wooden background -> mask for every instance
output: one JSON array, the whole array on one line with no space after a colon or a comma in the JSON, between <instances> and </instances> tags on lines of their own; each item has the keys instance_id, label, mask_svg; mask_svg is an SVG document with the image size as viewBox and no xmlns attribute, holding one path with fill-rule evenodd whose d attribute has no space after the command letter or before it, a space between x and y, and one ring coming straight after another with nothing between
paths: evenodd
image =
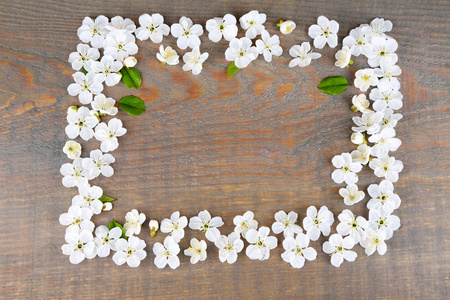
<instances>
[{"instance_id":1,"label":"wooden background","mask_svg":"<svg viewBox=\"0 0 450 300\"><path fill-rule=\"evenodd\" d=\"M27 299L222 298L259 299L263 298L368 299L448 299L450 258L448 199L449 195L450 121L449 106L449 2L416 0L378 1L160 1L83 1L31 0L11 1L2 0L0 6L0 114L0 298ZM353 28L376 17L383 17L394 21L392 36L398 40L404 99L403 118L396 129L403 142L395 156L404 162L405 169L395 187L403 203L397 213L404 225L388 243L387 255L367 257L360 246L355 247L358 257L355 263L345 262L339 269L331 266L328 256L319 250L326 237L312 243L319 253L316 261L307 263L302 270L293 269L281 260L282 247L275 248L266 262L252 261L242 252L234 265L221 264L212 243L207 261L192 266L183 254L180 268L159 270L154 266L151 251L154 242L163 240L163 233L150 240L147 226L139 236L147 241L149 256L138 269L115 265L110 258L97 258L74 266L61 253L65 228L58 223L58 216L67 210L76 190L62 187L59 167L68 160L61 150L67 138L64 133L67 107L79 102L66 93L72 71L67 59L78 43L76 31L84 17L98 15L131 17L136 23L140 14L160 12L171 25L183 14L204 25L209 18L231 13L238 17L254 8L268 15L267 28L272 34L279 32L274 25L280 18L294 20L298 26L292 35L280 37L285 54L268 64L261 57L230 80L226 78L225 43L214 44L202 35L202 50L210 53L203 72L196 77L181 70L181 66L160 66L155 57L157 46L148 41L139 43L138 69L142 72L144 83L138 91L128 90L122 85L104 91L116 98L132 93L144 99L148 111L138 118L118 113L128 131L113 154L117 159L113 178L98 177L93 183L102 187L107 195L118 198L113 211L94 217L95 224L106 224L114 217L123 223L125 213L134 207L145 213L148 219L164 219L177 209L190 218L204 208L222 217L227 224L220 230L231 233L233 216L253 210L259 223L269 227L277 210L296 210L302 220L309 205L327 205L336 215L346 207L337 192L341 186L331 180L331 157L354 148L349 139L353 113L349 108L354 89L350 89L340 96L330 98L314 88L323 77L342 74L351 78L357 69L366 66L361 56L351 68L342 70L333 66L335 50L327 48L320 51L324 57L305 68L288 69L288 48L308 40L307 29L322 14L340 22L339 41ZM364 188L378 180L369 169L361 173L359 185ZM203 238L201 233L188 230L180 248L185 249L192 237ZM354 212L368 217L364 202L351 208ZM96 140L81 143L86 151L100 146ZM175 39L164 38L164 45L175 45Z\"/></svg>"}]
</instances>

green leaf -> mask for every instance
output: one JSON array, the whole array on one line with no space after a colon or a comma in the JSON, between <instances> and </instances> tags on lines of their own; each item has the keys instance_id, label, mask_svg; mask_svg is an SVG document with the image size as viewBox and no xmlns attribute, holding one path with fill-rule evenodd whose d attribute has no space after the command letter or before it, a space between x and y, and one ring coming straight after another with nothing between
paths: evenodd
<instances>
[{"instance_id":1,"label":"green leaf","mask_svg":"<svg viewBox=\"0 0 450 300\"><path fill-rule=\"evenodd\" d=\"M233 61L229 66L227 71L229 79L230 78L241 68L236 67L235 63Z\"/></svg>"},{"instance_id":2,"label":"green leaf","mask_svg":"<svg viewBox=\"0 0 450 300\"><path fill-rule=\"evenodd\" d=\"M348 84L348 83L345 77L341 76L335 76L333 77L328 77L323 79L318 86L318 89L324 93L332 96L340 94L347 88Z\"/></svg>"},{"instance_id":3,"label":"green leaf","mask_svg":"<svg viewBox=\"0 0 450 300\"><path fill-rule=\"evenodd\" d=\"M135 116L137 116L141 114L146 111L144 102L140 98L130 95L132 96L127 96L120 99L119 101L119 105L124 111L130 115Z\"/></svg>"},{"instance_id":4,"label":"green leaf","mask_svg":"<svg viewBox=\"0 0 450 300\"><path fill-rule=\"evenodd\" d=\"M113 219L109 224L108 227L109 231L110 230L116 227L117 227L121 228L122 232L122 234L121 238L127 239L125 230L123 229L122 225Z\"/></svg>"},{"instance_id":5,"label":"green leaf","mask_svg":"<svg viewBox=\"0 0 450 300\"><path fill-rule=\"evenodd\" d=\"M83 65L82 70L82 72L86 75L88 73L86 69L85 69Z\"/></svg>"},{"instance_id":6,"label":"green leaf","mask_svg":"<svg viewBox=\"0 0 450 300\"><path fill-rule=\"evenodd\" d=\"M117 199L104 195L103 195L98 199L103 203L108 202L112 202L116 200Z\"/></svg>"},{"instance_id":7,"label":"green leaf","mask_svg":"<svg viewBox=\"0 0 450 300\"><path fill-rule=\"evenodd\" d=\"M121 70L122 76L122 80L123 82L128 88L137 89L141 86L142 80L140 73L136 69L132 68L123 67Z\"/></svg>"}]
</instances>

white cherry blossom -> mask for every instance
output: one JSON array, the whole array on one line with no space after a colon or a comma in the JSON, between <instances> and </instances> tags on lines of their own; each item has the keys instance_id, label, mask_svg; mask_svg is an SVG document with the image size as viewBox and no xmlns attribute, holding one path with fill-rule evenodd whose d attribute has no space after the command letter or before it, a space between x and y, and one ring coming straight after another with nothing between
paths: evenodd
<instances>
[{"instance_id":1,"label":"white cherry blossom","mask_svg":"<svg viewBox=\"0 0 450 300\"><path fill-rule=\"evenodd\" d=\"M109 121L107 126L105 122L101 122L95 129L95 138L101 142L100 149L104 152L109 152L114 150L118 148L119 143L118 142L118 137L122 136L126 133L126 129L122 127L122 121L116 118L114 118Z\"/></svg>"},{"instance_id":2,"label":"white cherry blossom","mask_svg":"<svg viewBox=\"0 0 450 300\"><path fill-rule=\"evenodd\" d=\"M210 213L206 210L199 212L198 216L191 217L189 223L189 228L196 230L203 231L207 239L212 242L215 242L216 239L220 237L220 232L218 228L225 224L224 223L221 217L217 217L211 218Z\"/></svg>"},{"instance_id":3,"label":"white cherry blossom","mask_svg":"<svg viewBox=\"0 0 450 300\"><path fill-rule=\"evenodd\" d=\"M70 84L67 89L69 95L73 96L77 96L82 104L90 104L93 98L93 95L98 95L103 91L103 87L102 83L99 78L95 78L95 73L91 72L85 74L81 72L77 72L72 75L74 79L75 83Z\"/></svg>"},{"instance_id":4,"label":"white cherry blossom","mask_svg":"<svg viewBox=\"0 0 450 300\"><path fill-rule=\"evenodd\" d=\"M364 217L360 216L356 217L350 210L346 209L338 216L340 223L337 225L336 230L342 237L348 235L354 239L355 243L359 243L360 241L365 240L366 234L365 236L365 231L368 227L368 222Z\"/></svg>"},{"instance_id":5,"label":"white cherry blossom","mask_svg":"<svg viewBox=\"0 0 450 300\"><path fill-rule=\"evenodd\" d=\"M68 212L60 215L59 221L61 225L68 226L65 233L75 232L79 232L83 230L88 230L86 231L92 232L95 226L93 222L90 220L92 216L92 212L89 208L85 207L75 206L71 206L68 210Z\"/></svg>"},{"instance_id":6,"label":"white cherry blossom","mask_svg":"<svg viewBox=\"0 0 450 300\"><path fill-rule=\"evenodd\" d=\"M351 59L351 51L349 47L347 46L343 46L343 48L336 53L335 56L336 59L335 66L342 68L343 68L347 67L350 63Z\"/></svg>"},{"instance_id":7,"label":"white cherry blossom","mask_svg":"<svg viewBox=\"0 0 450 300\"><path fill-rule=\"evenodd\" d=\"M378 112L370 111L366 113L363 113L361 117L353 117L352 119L356 126L351 128L353 129L351 130L358 132L362 132L366 131L369 134L374 134L379 132L381 121L382 123L383 114L382 112Z\"/></svg>"},{"instance_id":8,"label":"white cherry blossom","mask_svg":"<svg viewBox=\"0 0 450 300\"><path fill-rule=\"evenodd\" d=\"M352 103L354 107L353 111L354 110L355 112L355 109L363 113L366 113L370 111L369 106L370 108L370 103L367 99L365 94L360 94L352 97Z\"/></svg>"},{"instance_id":9,"label":"white cherry blossom","mask_svg":"<svg viewBox=\"0 0 450 300\"><path fill-rule=\"evenodd\" d=\"M186 52L183 56L183 60L185 64L182 66L183 71L192 71L192 75L197 75L201 73L203 64L208 57L210 55L206 52L200 54L200 50L198 46L197 46L193 48L191 52Z\"/></svg>"},{"instance_id":10,"label":"white cherry blossom","mask_svg":"<svg viewBox=\"0 0 450 300\"><path fill-rule=\"evenodd\" d=\"M395 40L391 38L387 38L376 36L374 36L371 41L373 46L372 53L368 57L368 64L372 67L376 67L385 64L389 65L390 64L395 64L399 58L395 52L398 48L398 44Z\"/></svg>"},{"instance_id":11,"label":"white cherry blossom","mask_svg":"<svg viewBox=\"0 0 450 300\"><path fill-rule=\"evenodd\" d=\"M342 264L344 260L352 262L356 259L357 253L351 250L356 243L352 237L348 236L344 238L338 234L334 234L330 236L329 241L326 241L323 245L323 251L328 254L331 254L331 264L336 267L338 267Z\"/></svg>"},{"instance_id":12,"label":"white cherry blossom","mask_svg":"<svg viewBox=\"0 0 450 300\"><path fill-rule=\"evenodd\" d=\"M372 148L372 155L378 157L382 157L388 155L389 151L395 151L399 148L401 144L401 140L395 137L396 134L394 129L390 128L383 128L380 132L369 137L368 141L375 144Z\"/></svg>"},{"instance_id":13,"label":"white cherry blossom","mask_svg":"<svg viewBox=\"0 0 450 300\"><path fill-rule=\"evenodd\" d=\"M400 82L397 76L400 76L402 72L399 66L392 64L388 63L388 64L384 63L382 64L381 64L379 68L374 68L374 72L377 77L379 77L379 81L377 87L381 90L387 90L392 89L396 90L400 89Z\"/></svg>"},{"instance_id":14,"label":"white cherry blossom","mask_svg":"<svg viewBox=\"0 0 450 300\"><path fill-rule=\"evenodd\" d=\"M333 157L332 162L333 165L336 169L331 176L335 183L341 183L345 181L346 184L356 183L358 180L357 172L361 171L362 167L361 163L357 162L353 162L351 155L348 153L342 153L341 155L337 155Z\"/></svg>"},{"instance_id":15,"label":"white cherry blossom","mask_svg":"<svg viewBox=\"0 0 450 300\"><path fill-rule=\"evenodd\" d=\"M238 254L243 250L244 246L244 242L240 238L240 233L233 232L227 236L222 235L214 242L215 246L219 249L219 259L222 263L226 261L230 264L236 262Z\"/></svg>"},{"instance_id":16,"label":"white cherry blossom","mask_svg":"<svg viewBox=\"0 0 450 300\"><path fill-rule=\"evenodd\" d=\"M370 184L367 190L370 196L372 197L367 204L367 208L371 210L376 210L380 209L386 213L386 214L390 214L401 205L401 200L399 196L394 193L394 187L392 183L388 180L384 180L379 184Z\"/></svg>"},{"instance_id":17,"label":"white cherry blossom","mask_svg":"<svg viewBox=\"0 0 450 300\"><path fill-rule=\"evenodd\" d=\"M185 234L184 229L188 224L187 218L184 216L180 217L180 213L181 212L177 211L173 213L172 214L170 218L171 219L164 219L161 223L161 232L165 233L169 233L174 239L174 240L177 244L183 238Z\"/></svg>"},{"instance_id":18,"label":"white cherry blossom","mask_svg":"<svg viewBox=\"0 0 450 300\"><path fill-rule=\"evenodd\" d=\"M83 167L89 171L89 175L93 178L97 177L101 174L106 177L111 177L114 173L114 169L109 165L115 162L115 158L109 154L103 154L100 149L95 149L90 152L90 158L86 159L83 159Z\"/></svg>"},{"instance_id":19,"label":"white cherry blossom","mask_svg":"<svg viewBox=\"0 0 450 300\"><path fill-rule=\"evenodd\" d=\"M164 24L164 17L158 13L150 15L148 14L144 14L139 17L139 23L141 26L136 30L135 34L138 39L142 41L150 38L151 41L155 43L162 43L163 37L169 35L170 31L170 27L166 24Z\"/></svg>"},{"instance_id":20,"label":"white cherry blossom","mask_svg":"<svg viewBox=\"0 0 450 300\"><path fill-rule=\"evenodd\" d=\"M118 108L114 106L116 102L113 98L109 97L107 98L104 94L100 94L96 96L95 96L93 101L91 102L91 106L93 110L99 112L100 116L109 115L113 116L117 114L118 110Z\"/></svg>"},{"instance_id":21,"label":"white cherry blossom","mask_svg":"<svg viewBox=\"0 0 450 300\"><path fill-rule=\"evenodd\" d=\"M394 113L394 111L390 108L386 108L382 111L384 115L381 126L381 130L383 130L386 128L394 128L397 124L399 120L403 118L403 115L398 113Z\"/></svg>"},{"instance_id":22,"label":"white cherry blossom","mask_svg":"<svg viewBox=\"0 0 450 300\"><path fill-rule=\"evenodd\" d=\"M94 21L89 17L85 17L82 22L82 26L78 28L77 32L79 39L85 43L91 43L92 47L97 48L102 48L104 40L108 32L106 27L108 24L108 18L100 14Z\"/></svg>"},{"instance_id":23,"label":"white cherry blossom","mask_svg":"<svg viewBox=\"0 0 450 300\"><path fill-rule=\"evenodd\" d=\"M296 27L296 23L291 20L285 20L287 21L283 21L279 26L280 28L280 32L284 34L288 34L292 33L292 32Z\"/></svg>"},{"instance_id":24,"label":"white cherry blossom","mask_svg":"<svg viewBox=\"0 0 450 300\"><path fill-rule=\"evenodd\" d=\"M265 26L263 24L265 23L266 19L266 14L262 13L260 13L256 10L253 10L248 13L244 15L239 19L241 27L245 30L245 36L250 39L254 38L265 30Z\"/></svg>"},{"instance_id":25,"label":"white cherry blossom","mask_svg":"<svg viewBox=\"0 0 450 300\"><path fill-rule=\"evenodd\" d=\"M280 212L275 213L275 220L277 221L272 224L272 230L275 234L279 234L283 232L284 236L286 237L290 237L294 236L294 235L302 232L304 230L298 225L294 223L297 223L298 214L293 211L289 212L289 214L287 214L283 211L278 211Z\"/></svg>"},{"instance_id":26,"label":"white cherry blossom","mask_svg":"<svg viewBox=\"0 0 450 300\"><path fill-rule=\"evenodd\" d=\"M393 26L392 22L388 20L384 20L383 18L374 18L369 25L365 24L365 25L361 27L362 32L366 35L370 37L377 36L387 37L388 36L384 33L391 31Z\"/></svg>"},{"instance_id":27,"label":"white cherry blossom","mask_svg":"<svg viewBox=\"0 0 450 300\"><path fill-rule=\"evenodd\" d=\"M369 209L369 227L375 230L381 230L385 232L385 240L389 240L393 236L393 232L398 229L399 229L401 225L399 217L388 213L381 209Z\"/></svg>"},{"instance_id":28,"label":"white cherry blossom","mask_svg":"<svg viewBox=\"0 0 450 300\"><path fill-rule=\"evenodd\" d=\"M297 238L291 237L286 237L282 244L285 251L281 255L282 259L286 262L291 264L291 266L298 269L303 267L306 259L307 260L311 261L316 259L317 253L315 249L309 246L310 240L306 234L300 233L295 237Z\"/></svg>"},{"instance_id":29,"label":"white cherry blossom","mask_svg":"<svg viewBox=\"0 0 450 300\"><path fill-rule=\"evenodd\" d=\"M294 59L290 60L289 67L293 67L298 66L303 67L307 66L311 63L312 59L317 59L321 57L321 53L316 53L311 51L311 47L309 42L304 42L300 45L295 45L290 48L289 53Z\"/></svg>"},{"instance_id":30,"label":"white cherry blossom","mask_svg":"<svg viewBox=\"0 0 450 300\"><path fill-rule=\"evenodd\" d=\"M62 182L65 187L73 187L75 186L80 187L88 185L88 180L93 178L89 173L89 171L82 166L83 158L75 158L72 163L66 163L62 165L60 169L60 173L64 176Z\"/></svg>"},{"instance_id":31,"label":"white cherry blossom","mask_svg":"<svg viewBox=\"0 0 450 300\"><path fill-rule=\"evenodd\" d=\"M355 87L359 88L362 92L366 92L369 88L371 86L377 86L378 82L378 79L374 72L374 69L366 68L367 69L362 69L357 71L355 74L355 78L354 83Z\"/></svg>"},{"instance_id":32,"label":"white cherry blossom","mask_svg":"<svg viewBox=\"0 0 450 300\"><path fill-rule=\"evenodd\" d=\"M139 213L137 209L133 209L125 215L125 222L123 227L126 233L126 237L130 237L133 235L137 235L140 233L142 225L145 221L146 217L144 213Z\"/></svg>"},{"instance_id":33,"label":"white cherry blossom","mask_svg":"<svg viewBox=\"0 0 450 300\"><path fill-rule=\"evenodd\" d=\"M277 244L277 238L273 236L269 236L270 230L268 227L261 226L257 232L255 229L250 229L246 234L246 239L250 244L246 249L246 254L250 259L267 260L270 256L270 250L276 248Z\"/></svg>"},{"instance_id":34,"label":"white cherry blossom","mask_svg":"<svg viewBox=\"0 0 450 300\"><path fill-rule=\"evenodd\" d=\"M65 244L61 247L63 255L69 255L69 259L72 264L78 264L86 258L90 259L95 257L96 254L95 249L95 244L93 240L93 236L91 231L87 230L83 230L79 231L73 231L66 233L65 238L67 244Z\"/></svg>"},{"instance_id":35,"label":"white cherry blossom","mask_svg":"<svg viewBox=\"0 0 450 300\"><path fill-rule=\"evenodd\" d=\"M180 261L177 255L178 255L180 251L180 247L174 240L172 236L167 236L164 241L164 245L158 242L154 244L153 248L153 252L155 255L154 264L160 269L164 268L168 264L171 269L175 269L180 266Z\"/></svg>"},{"instance_id":36,"label":"white cherry blossom","mask_svg":"<svg viewBox=\"0 0 450 300\"><path fill-rule=\"evenodd\" d=\"M219 42L222 38L222 35L225 40L230 41L237 36L238 28L236 24L236 19L232 14L227 14L222 18L218 17L211 19L206 22L206 29L209 33L208 35L209 39L215 43Z\"/></svg>"},{"instance_id":37,"label":"white cherry blossom","mask_svg":"<svg viewBox=\"0 0 450 300\"><path fill-rule=\"evenodd\" d=\"M203 35L203 29L201 25L197 24L194 25L191 19L184 16L180 18L179 23L172 24L171 29L171 33L177 40L177 46L183 50L189 47L193 49L194 47L199 46L201 42L199 36Z\"/></svg>"},{"instance_id":38,"label":"white cherry blossom","mask_svg":"<svg viewBox=\"0 0 450 300\"><path fill-rule=\"evenodd\" d=\"M322 206L318 212L315 206L310 206L307 210L306 216L303 220L303 227L306 231L307 236L313 241L316 241L319 237L321 233L325 236L329 235L331 229L331 225L332 225L334 221L334 217L332 212L328 210L327 206Z\"/></svg>"},{"instance_id":39,"label":"white cherry blossom","mask_svg":"<svg viewBox=\"0 0 450 300\"><path fill-rule=\"evenodd\" d=\"M94 136L94 132L93 128L99 123L97 117L91 115L91 113L89 109L85 107L81 107L76 110L74 109L69 109L67 113L67 120L69 124L65 128L65 132L69 138L73 139L79 135L82 139L86 141L90 139Z\"/></svg>"},{"instance_id":40,"label":"white cherry blossom","mask_svg":"<svg viewBox=\"0 0 450 300\"><path fill-rule=\"evenodd\" d=\"M199 241L195 238L192 238L190 242L190 246L189 248L184 250L184 254L191 257L190 260L191 264L195 264L199 261L203 261L206 260L207 256L207 250L206 252L207 245L205 241L203 240Z\"/></svg>"},{"instance_id":41,"label":"white cherry blossom","mask_svg":"<svg viewBox=\"0 0 450 300\"><path fill-rule=\"evenodd\" d=\"M244 37L239 39L235 38L229 42L229 48L226 49L225 53L225 57L227 61L234 61L237 68L244 68L248 66L250 62L256 59L258 55L258 51L256 47L252 46L252 42L248 37Z\"/></svg>"},{"instance_id":42,"label":"white cherry blossom","mask_svg":"<svg viewBox=\"0 0 450 300\"><path fill-rule=\"evenodd\" d=\"M109 55L113 57L116 61L122 62L125 58L138 52L138 47L135 42L135 36L129 32L122 30L115 30L117 31L110 32L107 36L104 42L104 55Z\"/></svg>"},{"instance_id":43,"label":"white cherry blossom","mask_svg":"<svg viewBox=\"0 0 450 300\"><path fill-rule=\"evenodd\" d=\"M351 55L358 56L362 54L366 56L369 56L372 52L373 47L371 43L370 42L370 38L367 37L362 31L361 27L357 27L359 28L352 29L350 32L349 36L345 37L343 40L343 46L346 46L350 48Z\"/></svg>"},{"instance_id":44,"label":"white cherry blossom","mask_svg":"<svg viewBox=\"0 0 450 300\"><path fill-rule=\"evenodd\" d=\"M124 18L120 16L116 16L112 18L110 22L106 27L108 30L113 31L118 29L120 30L124 30L130 33L131 33L135 32L136 28L135 24L132 20L128 18Z\"/></svg>"},{"instance_id":45,"label":"white cherry blossom","mask_svg":"<svg viewBox=\"0 0 450 300\"><path fill-rule=\"evenodd\" d=\"M122 69L123 65L120 61L115 61L113 57L109 55L104 55L100 61L93 61L89 64L88 71L91 71L95 73L95 77L94 78L95 82L105 83L108 86L113 86L120 82L122 75L117 73Z\"/></svg>"},{"instance_id":46,"label":"white cherry blossom","mask_svg":"<svg viewBox=\"0 0 450 300\"><path fill-rule=\"evenodd\" d=\"M235 231L238 235L242 234L242 236L244 239L246 234L249 229L257 229L258 227L258 223L254 218L254 214L252 211L248 211L242 215L238 215L234 217L233 222L235 226L234 233Z\"/></svg>"},{"instance_id":47,"label":"white cherry blossom","mask_svg":"<svg viewBox=\"0 0 450 300\"><path fill-rule=\"evenodd\" d=\"M71 63L73 69L77 71L92 61L96 61L100 56L99 50L98 49L89 47L89 45L83 44L81 43L77 45L77 51L70 54L68 59L69 63Z\"/></svg>"},{"instance_id":48,"label":"white cherry blossom","mask_svg":"<svg viewBox=\"0 0 450 300\"><path fill-rule=\"evenodd\" d=\"M344 198L344 203L347 205L352 205L357 203L363 200L365 196L365 194L363 191L359 191L358 187L356 184L352 183L353 184L348 184L346 188L342 188L339 190L339 194Z\"/></svg>"},{"instance_id":49,"label":"white cherry blossom","mask_svg":"<svg viewBox=\"0 0 450 300\"><path fill-rule=\"evenodd\" d=\"M162 64L163 65L167 63L169 65L177 65L179 62L179 57L176 51L169 46L168 45L165 49L163 45L160 45L159 50L161 52L156 54L157 58Z\"/></svg>"},{"instance_id":50,"label":"white cherry blossom","mask_svg":"<svg viewBox=\"0 0 450 300\"><path fill-rule=\"evenodd\" d=\"M261 39L257 40L256 40L255 44L259 54L263 54L264 58L267 62L271 62L272 60L272 56L280 56L282 53L282 49L280 45L280 41L278 36L276 35L270 36L270 35L265 29L261 34Z\"/></svg>"},{"instance_id":51,"label":"white cherry blossom","mask_svg":"<svg viewBox=\"0 0 450 300\"><path fill-rule=\"evenodd\" d=\"M118 265L122 265L126 262L129 267L137 267L141 264L139 263L148 255L144 249L146 245L145 241L138 238L139 237L131 236L127 240L122 238L118 239L115 243L115 247L117 251L113 256L113 261Z\"/></svg>"},{"instance_id":52,"label":"white cherry blossom","mask_svg":"<svg viewBox=\"0 0 450 300\"><path fill-rule=\"evenodd\" d=\"M403 163L400 161L395 159L394 157L384 156L385 157L375 158L369 163L369 167L374 170L374 174L378 177L383 177L392 182L397 182L399 177L398 173L400 173L403 169Z\"/></svg>"},{"instance_id":53,"label":"white cherry blossom","mask_svg":"<svg viewBox=\"0 0 450 300\"><path fill-rule=\"evenodd\" d=\"M370 256L371 255L376 251L381 255L385 254L387 250L387 246L385 242L386 234L383 230L377 229L379 230L373 230L372 228L368 228L366 231L366 239L360 242L360 244L365 250L366 255Z\"/></svg>"},{"instance_id":54,"label":"white cherry blossom","mask_svg":"<svg viewBox=\"0 0 450 300\"><path fill-rule=\"evenodd\" d=\"M371 147L366 144L362 144L358 146L357 149L351 152L352 159L354 162L358 162L362 164L362 165L366 165L369 162L370 158L371 151Z\"/></svg>"},{"instance_id":55,"label":"white cherry blossom","mask_svg":"<svg viewBox=\"0 0 450 300\"><path fill-rule=\"evenodd\" d=\"M117 240L122 236L122 230L118 227L114 227L110 231L106 225L100 225L95 230L95 236L94 240L97 250L97 255L100 257L105 257L109 256L111 250L116 250L115 244Z\"/></svg>"},{"instance_id":56,"label":"white cherry blossom","mask_svg":"<svg viewBox=\"0 0 450 300\"><path fill-rule=\"evenodd\" d=\"M338 41L337 37L337 33L339 30L339 25L335 20L330 20L324 16L319 16L317 20L317 24L311 25L308 30L308 35L314 39L314 48L322 49L327 43L332 48L336 48Z\"/></svg>"},{"instance_id":57,"label":"white cherry blossom","mask_svg":"<svg viewBox=\"0 0 450 300\"><path fill-rule=\"evenodd\" d=\"M79 158L81 154L81 146L78 142L72 141L67 141L64 146L63 148L63 152L69 157L67 158L74 159Z\"/></svg>"},{"instance_id":58,"label":"white cherry blossom","mask_svg":"<svg viewBox=\"0 0 450 300\"><path fill-rule=\"evenodd\" d=\"M75 196L72 199L72 206L76 206L85 207L91 210L93 214L99 214L102 212L103 204L99 199L103 194L102 188L95 186L85 185L87 186L82 186L78 188L80 194Z\"/></svg>"},{"instance_id":59,"label":"white cherry blossom","mask_svg":"<svg viewBox=\"0 0 450 300\"><path fill-rule=\"evenodd\" d=\"M403 96L398 90L390 89L382 90L378 88L375 88L370 91L369 98L374 101L373 106L374 111L382 111L387 108L392 108L390 109L396 110L400 109L403 105L402 100Z\"/></svg>"}]
</instances>

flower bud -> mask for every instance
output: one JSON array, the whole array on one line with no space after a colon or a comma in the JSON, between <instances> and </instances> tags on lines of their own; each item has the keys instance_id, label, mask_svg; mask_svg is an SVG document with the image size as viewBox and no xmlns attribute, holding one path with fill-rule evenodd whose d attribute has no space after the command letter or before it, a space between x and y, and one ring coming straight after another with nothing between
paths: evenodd
<instances>
[{"instance_id":1,"label":"flower bud","mask_svg":"<svg viewBox=\"0 0 450 300\"><path fill-rule=\"evenodd\" d=\"M349 47L347 46L345 46L335 54L336 62L335 61L335 66L337 66L341 68L347 67L349 65L351 58L351 52Z\"/></svg>"},{"instance_id":2,"label":"flower bud","mask_svg":"<svg viewBox=\"0 0 450 300\"><path fill-rule=\"evenodd\" d=\"M137 59L134 57L131 56L124 59L124 65L128 68L134 67L137 63Z\"/></svg>"},{"instance_id":3,"label":"flower bud","mask_svg":"<svg viewBox=\"0 0 450 300\"><path fill-rule=\"evenodd\" d=\"M154 237L159 228L158 221L154 220L151 220L149 223L150 234L152 238Z\"/></svg>"},{"instance_id":4,"label":"flower bud","mask_svg":"<svg viewBox=\"0 0 450 300\"><path fill-rule=\"evenodd\" d=\"M107 202L103 204L103 206L102 211L106 212L111 210L113 207L112 203L111 202Z\"/></svg>"},{"instance_id":5,"label":"flower bud","mask_svg":"<svg viewBox=\"0 0 450 300\"><path fill-rule=\"evenodd\" d=\"M296 28L296 24L292 21L290 20L289 20L282 22L280 25L280 29L281 33L285 34L289 34Z\"/></svg>"},{"instance_id":6,"label":"flower bud","mask_svg":"<svg viewBox=\"0 0 450 300\"><path fill-rule=\"evenodd\" d=\"M354 144L359 145L363 144L365 139L363 134L359 132L356 132L351 135L351 140Z\"/></svg>"},{"instance_id":7,"label":"flower bud","mask_svg":"<svg viewBox=\"0 0 450 300\"><path fill-rule=\"evenodd\" d=\"M78 107L76 106L71 106L68 108L68 112L71 110L78 111Z\"/></svg>"}]
</instances>

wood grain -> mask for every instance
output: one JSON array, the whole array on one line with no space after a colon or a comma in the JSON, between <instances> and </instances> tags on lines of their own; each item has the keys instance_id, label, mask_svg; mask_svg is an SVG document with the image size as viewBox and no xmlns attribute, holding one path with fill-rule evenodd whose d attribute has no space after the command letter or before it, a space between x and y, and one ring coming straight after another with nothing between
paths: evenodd
<instances>
[{"instance_id":1,"label":"wood grain","mask_svg":"<svg viewBox=\"0 0 450 300\"><path fill-rule=\"evenodd\" d=\"M450 139L449 88L449 1L293 1L80 1L22 0L0 2L0 85L0 238L0 298L15 299L231 298L256 299L270 298L353 299L447 299L450 267L449 220L448 216ZM190 266L188 259L181 254L181 267L176 270L156 270L150 250L154 242L164 240L161 233L151 240L146 226L141 235L147 242L148 257L138 269L116 266L110 258L93 260L74 266L61 253L65 228L58 223L58 216L67 210L76 191L62 187L59 167L67 161L61 150L67 138L64 133L66 109L78 101L66 93L72 71L67 59L78 43L76 32L84 16L127 16L136 22L140 14L160 12L171 25L183 14L202 24L211 17L232 13L238 17L252 9L258 9L268 15L267 28L272 33L278 31L274 24L281 18L294 20L298 26L292 35L280 37L285 54L270 64L259 59L230 79L226 78L225 43L214 44L202 36L202 50L211 53L202 74L196 77L182 71L180 66L160 66L155 57L157 46L149 42L139 42L138 69L143 73L144 85L136 92L120 86L104 90L116 98L132 93L145 99L147 112L138 118L119 113L128 131L116 152L115 177L95 179L93 183L104 188L106 194L118 198L113 211L94 217L95 224L105 224L113 218L123 221L125 213L133 207L145 213L149 219L164 219L177 209L190 218L206 207L213 215L221 215L225 222L222 232L231 232L233 216L252 209L261 225L269 226L277 210L296 210L303 219L307 206L326 205L336 214L346 208L337 192L340 186L331 182L332 156L354 149L349 142L352 112L349 108L354 89L350 89L340 96L327 98L314 87L325 76L344 75L350 78L359 67L365 66L362 58L357 58L353 67L343 70L333 67L335 49L322 49L323 58L306 68L289 69L287 50L293 45L308 40L307 29L322 14L341 23L340 40L353 28L376 17L383 17L394 21L392 36L398 40L404 99L403 117L396 130L404 143L395 155L406 167L395 187L403 203L396 213L401 218L403 226L388 243L387 255L366 257L359 245L357 262L344 264L338 269L331 266L328 256L320 251L316 261L306 264L302 270L295 270L279 258L283 247L276 248L268 261L254 262L241 253L235 265L221 264L210 242L209 260ZM361 188L379 180L368 170L361 172ZM188 230L180 248L186 248L191 237L201 238L202 234ZM366 201L352 208L355 213L367 216ZM86 151L98 146L97 141L81 142ZM313 246L318 250L326 239L322 237ZM175 45L174 38L166 38L164 45Z\"/></svg>"}]
</instances>

